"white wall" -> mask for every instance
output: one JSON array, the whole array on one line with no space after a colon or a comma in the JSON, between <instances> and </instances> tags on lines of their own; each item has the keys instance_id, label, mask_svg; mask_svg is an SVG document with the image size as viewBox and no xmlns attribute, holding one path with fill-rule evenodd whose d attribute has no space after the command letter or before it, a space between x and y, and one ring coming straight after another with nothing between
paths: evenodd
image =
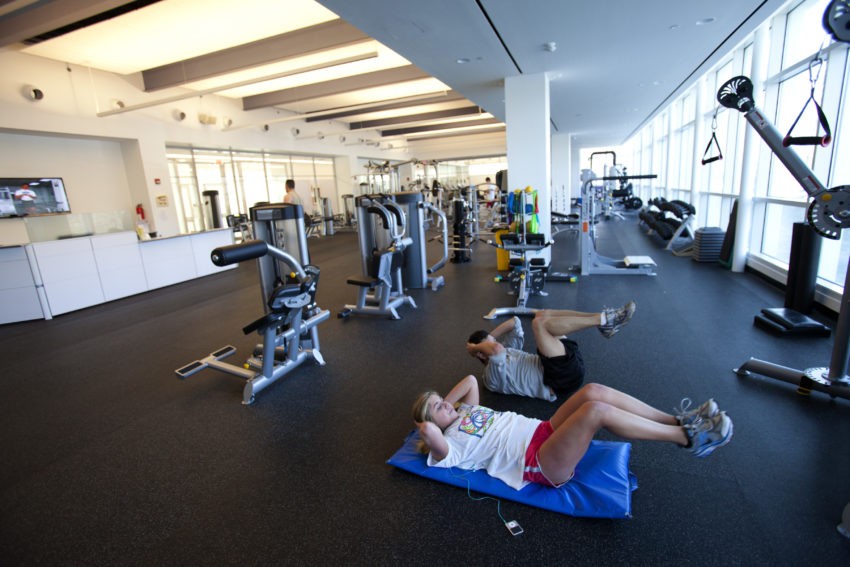
<instances>
[{"instance_id":1,"label":"white wall","mask_svg":"<svg viewBox=\"0 0 850 567\"><path fill-rule=\"evenodd\" d=\"M133 214L136 203L143 203L152 230L169 237L179 232L174 198L170 183L165 145L179 144L210 148L228 148L342 157L356 163L356 156L366 152L373 158L400 160L410 157L402 147L389 151L367 146L344 146L336 136L314 137L318 131L345 128L345 124L328 122L308 123L302 120L273 122L288 115L285 111L270 109L242 111L241 100L209 95L103 117L96 114L114 108L113 100L120 99L128 107L188 92L183 89L169 89L151 94L143 93L138 76L124 77L23 54L8 49L0 51L0 118L0 177L49 175L65 178L73 213L99 212L112 207ZM3 219L0 223L0 244L29 243L21 219ZM23 95L33 85L45 92L43 100L33 101ZM217 116L218 124L202 125L197 118L200 113ZM158 195L168 196L168 207L154 207ZM225 117L233 120L231 130L223 131L222 124ZM181 122L173 118L176 110L184 111L187 117ZM346 193L345 180L341 178L338 193ZM299 139L295 138L291 130L300 128ZM366 131L364 137L376 137L378 133ZM348 171L348 179L360 171Z\"/></svg>"},{"instance_id":2,"label":"white wall","mask_svg":"<svg viewBox=\"0 0 850 567\"><path fill-rule=\"evenodd\" d=\"M131 200L121 143L111 140L88 138L77 138L0 132L0 174L4 177L59 177L63 179L72 213L91 212L97 213L132 209L134 205ZM0 244L14 244L29 242L24 220L18 218L0 219Z\"/></svg>"}]
</instances>

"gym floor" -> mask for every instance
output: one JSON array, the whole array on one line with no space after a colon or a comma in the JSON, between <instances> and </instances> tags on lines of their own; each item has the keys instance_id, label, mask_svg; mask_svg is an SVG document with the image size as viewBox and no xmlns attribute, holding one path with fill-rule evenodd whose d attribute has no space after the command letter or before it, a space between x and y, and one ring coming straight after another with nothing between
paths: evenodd
<instances>
[{"instance_id":1,"label":"gym floor","mask_svg":"<svg viewBox=\"0 0 850 567\"><path fill-rule=\"evenodd\" d=\"M593 276L546 284L547 297L532 297L528 305L594 311L636 300L635 319L608 341L592 328L574 336L583 349L589 380L606 383L670 412L686 396L698 403L713 396L734 420L735 434L730 444L702 460L668 444L634 441L630 468L638 480L630 519L596 520L574 518L507 501L500 503L503 517L520 522L526 532L513 538L501 524L495 501L472 501L466 491L414 476L384 463L411 430L410 405L423 388L446 391L466 374L481 374L481 365L465 353L464 342L471 331L494 325L481 317L493 307L512 305L507 283L495 283L496 249L476 243L471 262L444 267L445 288L410 290L419 308L401 307L402 320L335 316L357 293L345 280L360 271L356 234L349 232L309 241L312 262L322 268L317 301L333 315L318 327L325 367L307 363L260 393L252 406L241 405L242 381L209 368L181 382L173 370L229 343L239 349L230 359L237 364L249 355L258 336L243 336L241 328L263 314L255 264L43 321L2 326L0 412L3 458L0 467L0 555L6 565L175 565L463 563L558 565L850 565L850 542L835 530L850 499L850 401L817 393L801 398L790 384L759 377L738 377L732 370L752 356L797 368L828 365L833 339L775 337L753 326L752 318L761 308L782 306L783 292L752 273L734 274L718 266L671 255L662 242L640 230L635 213L599 224L598 250L605 255L648 254L658 263L658 276ZM558 404L482 391L482 404L546 419ZM557 235L552 269L562 271L577 260L575 233ZM527 349L534 346L526 318ZM603 430L598 438L617 439Z\"/></svg>"}]
</instances>

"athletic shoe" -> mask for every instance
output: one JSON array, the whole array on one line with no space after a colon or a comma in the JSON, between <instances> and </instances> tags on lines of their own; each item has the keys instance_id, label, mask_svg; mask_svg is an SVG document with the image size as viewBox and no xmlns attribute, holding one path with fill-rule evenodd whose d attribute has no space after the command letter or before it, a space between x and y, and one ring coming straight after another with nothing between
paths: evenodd
<instances>
[{"instance_id":1,"label":"athletic shoe","mask_svg":"<svg viewBox=\"0 0 850 567\"><path fill-rule=\"evenodd\" d=\"M696 409L690 410L692 403L690 398L684 398L681 402L679 408L675 408L674 411L680 425L690 425L699 419L704 419L714 417L719 411L718 406L714 400L710 399L705 402Z\"/></svg>"},{"instance_id":2,"label":"athletic shoe","mask_svg":"<svg viewBox=\"0 0 850 567\"><path fill-rule=\"evenodd\" d=\"M599 330L602 335L609 338L619 331L619 328L626 324L631 318L635 312L636 306L634 301L631 301L624 306L618 309L610 308L605 308L603 311L606 320L604 324L598 326Z\"/></svg>"},{"instance_id":3,"label":"athletic shoe","mask_svg":"<svg viewBox=\"0 0 850 567\"><path fill-rule=\"evenodd\" d=\"M727 416L725 412L721 412L714 416L704 419L698 419L690 425L685 426L685 431L689 441L688 450L697 457L702 457L706 456L712 452L718 447L725 445L731 439L733 432L733 424L731 419Z\"/></svg>"}]
</instances>

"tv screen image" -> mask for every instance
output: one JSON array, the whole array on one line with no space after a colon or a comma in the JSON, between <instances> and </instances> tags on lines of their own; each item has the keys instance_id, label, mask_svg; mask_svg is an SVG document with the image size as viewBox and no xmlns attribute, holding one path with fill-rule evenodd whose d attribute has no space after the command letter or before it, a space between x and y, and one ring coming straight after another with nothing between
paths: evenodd
<instances>
[{"instance_id":1,"label":"tv screen image","mask_svg":"<svg viewBox=\"0 0 850 567\"><path fill-rule=\"evenodd\" d=\"M31 215L42 215L70 213L70 208L62 178L34 178L0 178L0 218L7 217L21 217Z\"/></svg>"}]
</instances>

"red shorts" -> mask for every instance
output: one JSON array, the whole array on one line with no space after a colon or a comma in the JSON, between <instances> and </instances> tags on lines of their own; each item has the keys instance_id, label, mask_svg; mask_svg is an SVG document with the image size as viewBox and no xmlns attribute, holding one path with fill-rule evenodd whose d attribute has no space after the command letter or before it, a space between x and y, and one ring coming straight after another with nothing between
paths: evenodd
<instances>
[{"instance_id":1,"label":"red shorts","mask_svg":"<svg viewBox=\"0 0 850 567\"><path fill-rule=\"evenodd\" d=\"M540 446L553 434L553 429L549 421L543 421L538 426L534 433L525 453L523 480L557 488L569 481L569 479L563 483L555 484L548 479L541 469L538 458L538 453Z\"/></svg>"}]
</instances>

